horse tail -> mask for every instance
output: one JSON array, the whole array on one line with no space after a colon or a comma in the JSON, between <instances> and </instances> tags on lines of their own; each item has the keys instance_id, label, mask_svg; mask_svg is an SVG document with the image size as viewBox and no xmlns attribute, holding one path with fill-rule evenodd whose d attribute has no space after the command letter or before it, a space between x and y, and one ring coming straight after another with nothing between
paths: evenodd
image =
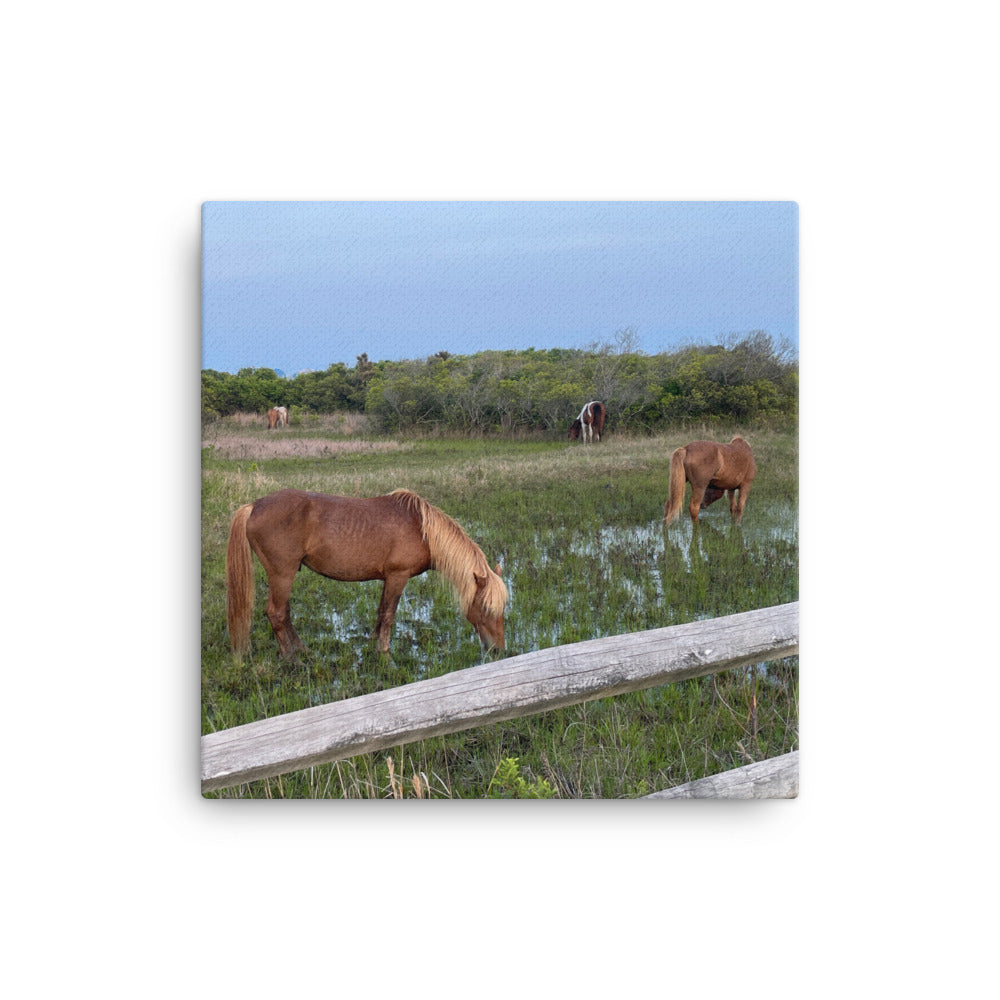
<instances>
[{"instance_id":1,"label":"horse tail","mask_svg":"<svg viewBox=\"0 0 1000 1000\"><path fill-rule=\"evenodd\" d=\"M668 500L665 505L664 514L664 524L670 524L679 514L684 498L686 475L684 466L686 455L686 447L679 447L673 452L671 457Z\"/></svg>"},{"instance_id":2,"label":"horse tail","mask_svg":"<svg viewBox=\"0 0 1000 1000\"><path fill-rule=\"evenodd\" d=\"M593 403L593 425L599 441L602 437L606 416L606 407L600 402Z\"/></svg>"},{"instance_id":3,"label":"horse tail","mask_svg":"<svg viewBox=\"0 0 1000 1000\"><path fill-rule=\"evenodd\" d=\"M254 577L252 555L246 532L247 521L253 509L253 504L246 504L238 509L233 516L226 554L227 624L232 652L245 653L250 649L250 628L254 603Z\"/></svg>"}]
</instances>

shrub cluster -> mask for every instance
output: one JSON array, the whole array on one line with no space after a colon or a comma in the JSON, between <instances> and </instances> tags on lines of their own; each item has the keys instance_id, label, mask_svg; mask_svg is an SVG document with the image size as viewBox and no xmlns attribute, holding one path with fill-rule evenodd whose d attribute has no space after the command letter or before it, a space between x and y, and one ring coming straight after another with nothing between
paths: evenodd
<instances>
[{"instance_id":1,"label":"shrub cluster","mask_svg":"<svg viewBox=\"0 0 1000 1000\"><path fill-rule=\"evenodd\" d=\"M202 371L202 414L204 420L237 412L261 412L276 404L316 413L364 412L380 430L389 432L416 427L487 433L510 429L551 430L563 428L585 402L598 398L607 404L611 425L650 430L687 418L729 418L742 421L773 415L797 414L798 364L790 348L761 330L714 345L691 345L651 356L632 349L627 337L615 344L579 349L484 351L469 355L452 355L443 351L422 360L372 362L362 353L353 369L337 362L322 372L312 371L285 378L266 368L243 369L235 375L211 370Z\"/></svg>"}]
</instances>

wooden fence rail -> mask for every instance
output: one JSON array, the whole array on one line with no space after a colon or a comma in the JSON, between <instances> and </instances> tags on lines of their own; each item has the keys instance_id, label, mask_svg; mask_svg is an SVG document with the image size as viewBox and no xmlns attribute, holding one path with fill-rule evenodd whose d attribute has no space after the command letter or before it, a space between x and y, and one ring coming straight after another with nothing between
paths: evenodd
<instances>
[{"instance_id":1,"label":"wooden fence rail","mask_svg":"<svg viewBox=\"0 0 1000 1000\"><path fill-rule=\"evenodd\" d=\"M202 792L210 791L461 730L774 659L798 654L798 602L718 618L548 648L472 667L407 685L286 714L202 736Z\"/></svg>"},{"instance_id":2,"label":"wooden fence rail","mask_svg":"<svg viewBox=\"0 0 1000 1000\"><path fill-rule=\"evenodd\" d=\"M799 768L799 751L793 751L783 755L703 778L644 796L648 799L746 799L795 798L798 794Z\"/></svg>"}]
</instances>

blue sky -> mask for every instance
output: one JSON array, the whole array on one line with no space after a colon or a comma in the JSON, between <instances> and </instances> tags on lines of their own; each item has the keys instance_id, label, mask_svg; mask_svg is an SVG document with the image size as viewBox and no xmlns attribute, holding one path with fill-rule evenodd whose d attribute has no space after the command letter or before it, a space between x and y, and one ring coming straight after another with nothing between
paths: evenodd
<instances>
[{"instance_id":1,"label":"blue sky","mask_svg":"<svg viewBox=\"0 0 1000 1000\"><path fill-rule=\"evenodd\" d=\"M715 342L725 335L761 329L798 345L798 209L794 202L386 202L206 202L202 222L202 367L224 371L263 366L292 374L341 362L352 366L363 351L373 360L423 358L443 349L456 354L488 349L570 347L612 341L617 331L633 328L641 350L652 354L688 341Z\"/></svg>"}]
</instances>

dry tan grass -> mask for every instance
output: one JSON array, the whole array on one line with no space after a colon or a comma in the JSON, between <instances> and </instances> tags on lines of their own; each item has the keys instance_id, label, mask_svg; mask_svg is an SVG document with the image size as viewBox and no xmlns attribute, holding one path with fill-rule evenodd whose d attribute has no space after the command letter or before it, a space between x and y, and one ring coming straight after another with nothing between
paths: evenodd
<instances>
[{"instance_id":1,"label":"dry tan grass","mask_svg":"<svg viewBox=\"0 0 1000 1000\"><path fill-rule=\"evenodd\" d=\"M404 445L395 440L383 441L332 440L327 438L294 436L275 431L265 437L248 437L244 434L225 431L203 437L203 447L214 447L221 457L233 460L287 458L331 457L340 454L386 452L412 449L412 445Z\"/></svg>"},{"instance_id":2,"label":"dry tan grass","mask_svg":"<svg viewBox=\"0 0 1000 1000\"><path fill-rule=\"evenodd\" d=\"M310 431L335 433L347 436L367 434L370 430L370 422L366 414L353 412L341 412L326 414L303 413L294 409L290 412L290 426ZM222 429L235 427L267 429L267 416L262 413L241 413L232 414L212 421L206 425L206 434L211 428Z\"/></svg>"},{"instance_id":3,"label":"dry tan grass","mask_svg":"<svg viewBox=\"0 0 1000 1000\"><path fill-rule=\"evenodd\" d=\"M361 413L301 414L293 412L291 426L267 430L265 417L259 414L238 413L204 424L202 431L202 448L214 447L220 457L231 460L332 457L342 454L386 452L408 450L412 447L393 440L370 441L358 439L369 432L369 420Z\"/></svg>"},{"instance_id":4,"label":"dry tan grass","mask_svg":"<svg viewBox=\"0 0 1000 1000\"><path fill-rule=\"evenodd\" d=\"M256 431L246 424L226 428L225 421L218 421L204 429L204 446L215 446L220 457L247 463L240 469L214 473L231 496L232 506L285 486L339 495L377 496L403 486L425 496L462 496L500 486L506 489L559 479L569 482L627 474L643 468L666 469L673 449L697 438L724 440L745 429L694 427L651 438L618 436L595 446L566 442L563 448L539 454L497 455L486 450L478 457L451 457L421 463L418 476L412 468L389 462L343 468L335 460L280 473L280 480L273 478L273 466L265 473L250 463L271 458L304 457L330 458L351 453L402 455L423 448L433 448L433 443L395 440L368 441L299 436L301 430ZM755 453L766 457L773 448L773 432L758 429L750 438Z\"/></svg>"}]
</instances>

